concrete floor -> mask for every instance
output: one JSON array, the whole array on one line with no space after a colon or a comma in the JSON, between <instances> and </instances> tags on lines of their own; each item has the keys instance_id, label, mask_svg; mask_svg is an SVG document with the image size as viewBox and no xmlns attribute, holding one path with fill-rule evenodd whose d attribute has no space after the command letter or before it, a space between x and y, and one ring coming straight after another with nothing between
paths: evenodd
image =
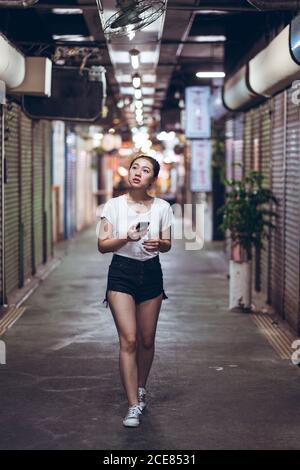
<instances>
[{"instance_id":1,"label":"concrete floor","mask_svg":"<svg viewBox=\"0 0 300 470\"><path fill-rule=\"evenodd\" d=\"M96 251L95 229L88 229L69 244L67 256L26 302L27 311L4 336L7 348L7 365L1 365L0 449L179 449L299 449L300 421L300 371L288 361L280 359L258 330L249 315L229 312L227 268L219 245L208 244L200 251L184 251L182 242L176 240L170 253L161 254L166 292L170 299L164 301L158 325L155 358L148 383L149 406L139 428L133 429L124 428L121 421L127 409L126 397L120 382L118 366L118 339L110 311L101 304L105 290L107 269L112 254L101 255Z\"/></svg>"}]
</instances>

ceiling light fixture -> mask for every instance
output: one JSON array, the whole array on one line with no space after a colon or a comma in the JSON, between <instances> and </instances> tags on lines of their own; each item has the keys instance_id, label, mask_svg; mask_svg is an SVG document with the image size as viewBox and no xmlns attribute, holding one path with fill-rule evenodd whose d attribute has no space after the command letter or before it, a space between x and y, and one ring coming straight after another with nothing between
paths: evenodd
<instances>
[{"instance_id":1,"label":"ceiling light fixture","mask_svg":"<svg viewBox=\"0 0 300 470\"><path fill-rule=\"evenodd\" d=\"M190 38L188 39L196 42L208 43L213 42L225 42L226 40L226 36L222 35L199 35L197 36L188 37Z\"/></svg>"},{"instance_id":2,"label":"ceiling light fixture","mask_svg":"<svg viewBox=\"0 0 300 470\"><path fill-rule=\"evenodd\" d=\"M133 77L132 79L132 83L134 88L139 88L141 85L141 79L139 75L139 74L136 73Z\"/></svg>"},{"instance_id":3,"label":"ceiling light fixture","mask_svg":"<svg viewBox=\"0 0 300 470\"><path fill-rule=\"evenodd\" d=\"M143 102L141 100L137 100L136 99L135 104L136 109L142 109L143 105Z\"/></svg>"},{"instance_id":4,"label":"ceiling light fixture","mask_svg":"<svg viewBox=\"0 0 300 470\"><path fill-rule=\"evenodd\" d=\"M78 8L53 8L52 11L53 14L62 15L69 15L82 14L83 12L83 10Z\"/></svg>"},{"instance_id":5,"label":"ceiling light fixture","mask_svg":"<svg viewBox=\"0 0 300 470\"><path fill-rule=\"evenodd\" d=\"M208 72L197 72L196 75L197 78L223 78L225 77L225 73L224 72L206 71Z\"/></svg>"},{"instance_id":6,"label":"ceiling light fixture","mask_svg":"<svg viewBox=\"0 0 300 470\"><path fill-rule=\"evenodd\" d=\"M140 51L137 49L131 49L129 52L130 56L131 64L133 68L134 69L138 69L139 65L139 59Z\"/></svg>"},{"instance_id":7,"label":"ceiling light fixture","mask_svg":"<svg viewBox=\"0 0 300 470\"><path fill-rule=\"evenodd\" d=\"M142 97L142 93L141 89L135 89L134 91L135 99L140 100Z\"/></svg>"},{"instance_id":8,"label":"ceiling light fixture","mask_svg":"<svg viewBox=\"0 0 300 470\"><path fill-rule=\"evenodd\" d=\"M69 34L71 35L54 35L52 36L53 40L57 41L76 42L82 42L86 41L89 42L94 41L94 38L91 36L86 36L74 34L75 35Z\"/></svg>"}]
</instances>

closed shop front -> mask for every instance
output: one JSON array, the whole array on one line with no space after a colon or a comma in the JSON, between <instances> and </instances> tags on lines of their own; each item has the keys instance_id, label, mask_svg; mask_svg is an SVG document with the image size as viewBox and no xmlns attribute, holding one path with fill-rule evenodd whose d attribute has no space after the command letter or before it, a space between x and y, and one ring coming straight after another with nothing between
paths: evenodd
<instances>
[{"instance_id":1,"label":"closed shop front","mask_svg":"<svg viewBox=\"0 0 300 470\"><path fill-rule=\"evenodd\" d=\"M244 140L243 144L244 162L244 176L247 176L252 167L252 115L253 113L254 112L250 111L245 114L244 123Z\"/></svg>"},{"instance_id":2,"label":"closed shop front","mask_svg":"<svg viewBox=\"0 0 300 470\"><path fill-rule=\"evenodd\" d=\"M55 243L64 238L64 227L65 219L64 215L65 207L65 144L65 124L61 121L54 121L52 124L52 173L53 177L52 196L53 232L53 237Z\"/></svg>"},{"instance_id":3,"label":"closed shop front","mask_svg":"<svg viewBox=\"0 0 300 470\"><path fill-rule=\"evenodd\" d=\"M19 116L20 122L20 161L21 165L20 180L21 207L20 220L21 218L20 231L21 246L20 261L21 285L25 284L27 279L31 277L32 273L32 221L33 214L32 209L33 205L32 182L32 121L25 116L21 111Z\"/></svg>"},{"instance_id":4,"label":"closed shop front","mask_svg":"<svg viewBox=\"0 0 300 470\"><path fill-rule=\"evenodd\" d=\"M44 168L44 138L43 125L42 121L33 121L33 167L32 165L33 172L33 228L34 260L33 265L35 274L37 268L43 261L44 256L43 253L43 238L44 200L43 180Z\"/></svg>"},{"instance_id":5,"label":"closed shop front","mask_svg":"<svg viewBox=\"0 0 300 470\"><path fill-rule=\"evenodd\" d=\"M91 154L88 148L88 141L77 135L76 143L77 141L77 165L76 172L77 176L76 201L76 229L80 230L93 222L93 191L92 168Z\"/></svg>"},{"instance_id":6,"label":"closed shop front","mask_svg":"<svg viewBox=\"0 0 300 470\"><path fill-rule=\"evenodd\" d=\"M277 230L272 231L271 254L271 300L272 304L279 314L283 314L283 300L284 278L284 206L285 164L285 127L286 105L286 93L284 92L273 98L272 103L272 143L271 150L272 154L271 163L271 169L272 189L280 204L277 208L277 212L279 216L276 221Z\"/></svg>"},{"instance_id":7,"label":"closed shop front","mask_svg":"<svg viewBox=\"0 0 300 470\"><path fill-rule=\"evenodd\" d=\"M65 212L66 222L65 227L66 231L65 234L65 238L68 238L73 235L76 229L76 167L77 157L76 138L76 134L72 132L67 133L66 161L65 184Z\"/></svg>"},{"instance_id":8,"label":"closed shop front","mask_svg":"<svg viewBox=\"0 0 300 470\"><path fill-rule=\"evenodd\" d=\"M233 177L233 169L234 147L234 119L230 119L226 121L225 135L226 137L225 146L226 144L226 178L228 179L232 179Z\"/></svg>"},{"instance_id":9,"label":"closed shop front","mask_svg":"<svg viewBox=\"0 0 300 470\"><path fill-rule=\"evenodd\" d=\"M77 136L76 142L77 146L77 156L76 179L76 204L77 208L76 213L77 214L76 227L77 230L81 230L86 224L86 194L88 181L87 180L88 177L86 165L87 161L87 153L84 145L84 141L81 137Z\"/></svg>"},{"instance_id":10,"label":"closed shop front","mask_svg":"<svg viewBox=\"0 0 300 470\"><path fill-rule=\"evenodd\" d=\"M244 119L244 114L240 114L234 119L233 128L233 135L234 139L233 144L233 178L240 181L243 177L243 149Z\"/></svg>"},{"instance_id":11,"label":"closed shop front","mask_svg":"<svg viewBox=\"0 0 300 470\"><path fill-rule=\"evenodd\" d=\"M4 108L0 103L0 154L1 158L0 173L0 189L1 193L0 200L0 305L5 304L4 293L4 245L3 247L4 239L4 226L3 222L4 222L3 216L4 212L4 188L3 173L4 167L3 169L4 145Z\"/></svg>"},{"instance_id":12,"label":"closed shop front","mask_svg":"<svg viewBox=\"0 0 300 470\"><path fill-rule=\"evenodd\" d=\"M270 166L271 156L270 151L271 137L270 133L271 129L271 121L270 102L268 102L261 107L261 156L260 169L264 177L264 187L270 189ZM264 295L266 301L270 304L270 262L269 264L270 256L270 243L266 238L263 243L265 249L261 250L260 256L261 258L261 274L260 278L261 282L261 290ZM270 209L269 204L265 209Z\"/></svg>"},{"instance_id":13,"label":"closed shop front","mask_svg":"<svg viewBox=\"0 0 300 470\"><path fill-rule=\"evenodd\" d=\"M6 174L7 178L4 189L5 193L4 201L5 203L4 213L5 227L4 241L5 269L5 287L7 296L14 289L19 287L20 278L19 273L20 247L20 198L19 189L20 167L20 157L19 153L20 145L19 122L19 109L17 105L13 103L6 108L5 117L5 141L4 145L6 168Z\"/></svg>"},{"instance_id":14,"label":"closed shop front","mask_svg":"<svg viewBox=\"0 0 300 470\"><path fill-rule=\"evenodd\" d=\"M299 135L300 129L300 114L299 107L292 102L291 89L287 93L286 141L285 172L284 197L285 202L284 213L284 233L285 237L284 242L284 294L283 303L285 316L288 321L295 329L299 329L299 202L299 191L300 143Z\"/></svg>"},{"instance_id":15,"label":"closed shop front","mask_svg":"<svg viewBox=\"0 0 300 470\"><path fill-rule=\"evenodd\" d=\"M50 122L43 122L44 128L44 260L42 261L46 262L51 257L52 253L52 186L52 171L51 167L52 151L52 127Z\"/></svg>"}]
</instances>

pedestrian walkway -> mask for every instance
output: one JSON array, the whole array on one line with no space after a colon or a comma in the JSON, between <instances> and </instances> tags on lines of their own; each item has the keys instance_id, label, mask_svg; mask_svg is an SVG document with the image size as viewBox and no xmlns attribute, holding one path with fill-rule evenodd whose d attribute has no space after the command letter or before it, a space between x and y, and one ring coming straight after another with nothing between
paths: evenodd
<instances>
[{"instance_id":1,"label":"pedestrian walkway","mask_svg":"<svg viewBox=\"0 0 300 470\"><path fill-rule=\"evenodd\" d=\"M49 276L25 303L26 312L3 337L7 350L7 365L1 365L0 449L7 449L280 449L299 449L300 419L300 370L289 361L281 359L261 333L249 314L228 312L228 290L227 267L220 244L207 244L201 251L184 251L183 241L175 241L171 251L160 255L164 273L165 289L169 299L164 301L158 323L155 358L149 380L149 408L145 413L139 428L129 429L122 427L122 419L127 410L126 398L119 379L118 338L110 311L102 303L105 291L107 270L112 254L101 255L97 252L95 230L91 228L83 232L72 241L62 262Z\"/></svg>"}]
</instances>

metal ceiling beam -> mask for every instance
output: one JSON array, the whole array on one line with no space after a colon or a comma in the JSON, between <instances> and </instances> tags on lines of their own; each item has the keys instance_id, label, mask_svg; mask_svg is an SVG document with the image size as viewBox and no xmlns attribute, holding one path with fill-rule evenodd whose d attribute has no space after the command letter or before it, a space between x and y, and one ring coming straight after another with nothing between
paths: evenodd
<instances>
[{"instance_id":1,"label":"metal ceiling beam","mask_svg":"<svg viewBox=\"0 0 300 470\"><path fill-rule=\"evenodd\" d=\"M232 12L257 12L256 8L250 6L246 6L238 5L236 1L229 1L225 4L220 4L209 1L201 2L201 5L196 6L194 5L188 5L183 2L178 2L168 3L167 8L169 10L179 10L190 11L195 13L199 12L200 13L204 10L210 10ZM62 2L63 3L52 4L48 4L38 3L30 7L34 9L49 10L56 8L78 9L87 10L97 10L96 2L88 4L78 4L78 3L70 5ZM11 6L5 6L5 8L21 8L12 4ZM0 2L0 7L2 6Z\"/></svg>"}]
</instances>

